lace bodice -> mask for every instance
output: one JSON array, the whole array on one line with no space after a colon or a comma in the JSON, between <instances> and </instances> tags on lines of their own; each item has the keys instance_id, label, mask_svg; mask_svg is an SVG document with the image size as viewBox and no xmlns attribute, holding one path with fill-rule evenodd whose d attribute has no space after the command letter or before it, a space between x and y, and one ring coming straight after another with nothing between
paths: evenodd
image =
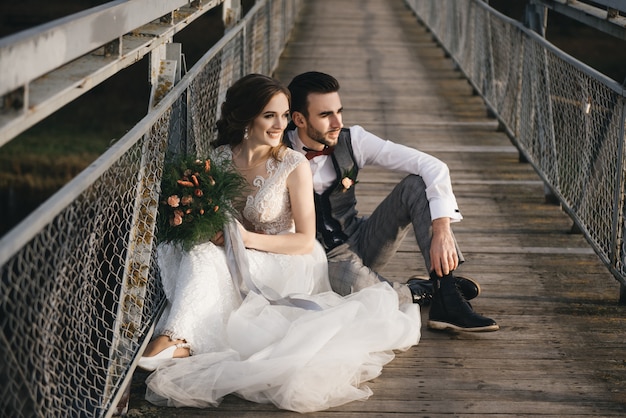
<instances>
[{"instance_id":1,"label":"lace bodice","mask_svg":"<svg viewBox=\"0 0 626 418\"><path fill-rule=\"evenodd\" d=\"M282 156L282 162L271 158L266 162L264 173L255 177L252 183L252 194L246 196L245 205L242 211L243 218L253 227L255 232L260 232L268 234L276 234L287 231L294 232L295 229L286 181L289 175L299 164L306 163L306 159L302 154L287 148ZM229 146L219 147L217 151L222 151L225 158L232 158L232 152Z\"/></svg>"}]
</instances>

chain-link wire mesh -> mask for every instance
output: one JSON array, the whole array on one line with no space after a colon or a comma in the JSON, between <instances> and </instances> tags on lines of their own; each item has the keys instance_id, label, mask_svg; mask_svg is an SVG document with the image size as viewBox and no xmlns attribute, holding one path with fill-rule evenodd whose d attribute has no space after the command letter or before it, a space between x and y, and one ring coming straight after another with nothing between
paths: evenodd
<instances>
[{"instance_id":1,"label":"chain-link wire mesh","mask_svg":"<svg viewBox=\"0 0 626 418\"><path fill-rule=\"evenodd\" d=\"M157 163L161 161L169 122L169 113L161 118L144 138L129 149L107 169L25 246L4 264L1 271L2 349L0 399L2 416L20 417L101 415L101 407L109 401L132 359L149 324L145 319L155 315L162 298L157 279L153 280L154 269L150 245L153 236L155 206L158 196L154 182L161 170Z\"/></svg>"},{"instance_id":2,"label":"chain-link wire mesh","mask_svg":"<svg viewBox=\"0 0 626 418\"><path fill-rule=\"evenodd\" d=\"M624 156L626 92L620 85L557 49L529 29L493 10L482 1L428 0L406 0L418 17L431 31L442 46L447 51L507 130L511 138L577 223L596 252L619 281L626 284L626 271L624 245Z\"/></svg>"},{"instance_id":3,"label":"chain-link wire mesh","mask_svg":"<svg viewBox=\"0 0 626 418\"><path fill-rule=\"evenodd\" d=\"M6 239L0 240L0 357L0 417L106 416L114 408L142 347L165 302L157 268L154 236L163 163L167 153L206 154L215 135L214 127L227 87L244 74L251 72L271 73L295 20L299 0L257 1L243 22L224 35L222 47L201 59L162 102L134 128L92 165L42 206L61 207L54 213L46 213L50 220L19 249ZM34 214L14 229L11 234L29 234L27 226ZM68 203L51 205L52 200Z\"/></svg>"}]
</instances>

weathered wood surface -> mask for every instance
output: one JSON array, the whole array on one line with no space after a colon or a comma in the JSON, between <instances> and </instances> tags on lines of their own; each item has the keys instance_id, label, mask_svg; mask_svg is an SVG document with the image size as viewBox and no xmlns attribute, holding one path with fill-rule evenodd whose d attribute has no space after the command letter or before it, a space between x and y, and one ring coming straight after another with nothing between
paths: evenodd
<instances>
[{"instance_id":1,"label":"weathered wood surface","mask_svg":"<svg viewBox=\"0 0 626 418\"><path fill-rule=\"evenodd\" d=\"M580 235L570 233L572 222L558 206L545 203L542 181L528 164L519 163L517 151L488 115L482 102L421 25L400 0L314 0L307 3L275 75L286 83L299 72L317 70L331 73L341 81L345 125L359 124L380 136L421 149L443 159L450 167L455 193L465 219L453 227L467 261L459 271L480 280L484 293L472 303L476 310L497 320L502 330L485 334L432 332L423 327L421 343L407 351L399 354L370 385L375 394L368 400L308 415L333 418L373 416L415 417L462 416L484 417L525 416L617 416L626 414L625 311L617 304L619 285ZM219 408L206 410L157 408L143 400L145 373L136 372L129 412L133 416L236 417L300 416L268 405L257 405L229 395ZM358 185L360 212L368 214L402 176L368 168L363 172ZM415 244L408 238L393 261L383 271L393 280L404 281L411 275L426 272ZM428 313L424 308L422 316L424 324Z\"/></svg>"}]
</instances>

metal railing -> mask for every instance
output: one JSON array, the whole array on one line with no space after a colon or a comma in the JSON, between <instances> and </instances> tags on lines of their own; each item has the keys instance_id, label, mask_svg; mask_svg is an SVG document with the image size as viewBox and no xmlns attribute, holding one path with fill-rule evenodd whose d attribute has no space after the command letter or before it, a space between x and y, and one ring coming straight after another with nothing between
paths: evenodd
<instances>
[{"instance_id":1,"label":"metal railing","mask_svg":"<svg viewBox=\"0 0 626 418\"><path fill-rule=\"evenodd\" d=\"M541 37L518 22L506 17L479 0L404 0L451 57L500 122L513 142L558 199L604 263L622 286L622 302L626 280L626 260L624 212L625 163L624 144L625 138L626 92L621 85L561 51Z\"/></svg>"},{"instance_id":2,"label":"metal railing","mask_svg":"<svg viewBox=\"0 0 626 418\"><path fill-rule=\"evenodd\" d=\"M300 8L300 0L258 0L242 20L222 37L137 125L87 168L0 240L0 389L0 417L111 416L129 380L136 362L162 309L164 300L156 266L154 240L160 179L166 152L206 153L212 140L218 109L227 88L233 81L250 72L272 74Z\"/></svg>"}]
</instances>

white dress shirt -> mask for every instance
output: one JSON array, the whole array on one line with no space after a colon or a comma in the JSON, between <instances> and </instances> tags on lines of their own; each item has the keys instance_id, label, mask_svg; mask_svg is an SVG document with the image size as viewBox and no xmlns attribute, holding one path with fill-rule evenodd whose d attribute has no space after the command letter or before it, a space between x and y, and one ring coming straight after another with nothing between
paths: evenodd
<instances>
[{"instance_id":1,"label":"white dress shirt","mask_svg":"<svg viewBox=\"0 0 626 418\"><path fill-rule=\"evenodd\" d=\"M452 188L448 167L444 162L432 156L412 148L380 138L357 125L349 127L352 140L353 153L359 169L369 165L379 166L394 171L420 175L426 184L426 194L429 204L432 219L447 217L454 221L458 221L462 219ZM336 174L330 156L322 155L309 160L312 172L314 189L319 194L323 193L336 179ZM305 153L302 142L298 136L297 130L287 131L287 136L295 150Z\"/></svg>"}]
</instances>

